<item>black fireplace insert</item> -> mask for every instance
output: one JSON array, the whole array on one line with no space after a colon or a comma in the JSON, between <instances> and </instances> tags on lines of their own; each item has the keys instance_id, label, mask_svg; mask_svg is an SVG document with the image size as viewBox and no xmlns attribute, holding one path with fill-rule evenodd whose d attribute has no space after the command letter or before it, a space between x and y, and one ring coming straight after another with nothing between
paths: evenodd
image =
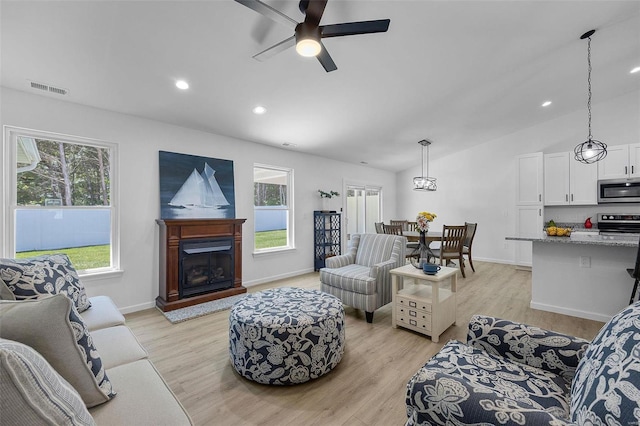
<instances>
[{"instance_id":1,"label":"black fireplace insert","mask_svg":"<svg viewBox=\"0 0 640 426\"><path fill-rule=\"evenodd\" d=\"M230 238L214 238L210 239L190 240L180 242L179 291L180 298L232 288L234 283L234 240Z\"/></svg>"}]
</instances>

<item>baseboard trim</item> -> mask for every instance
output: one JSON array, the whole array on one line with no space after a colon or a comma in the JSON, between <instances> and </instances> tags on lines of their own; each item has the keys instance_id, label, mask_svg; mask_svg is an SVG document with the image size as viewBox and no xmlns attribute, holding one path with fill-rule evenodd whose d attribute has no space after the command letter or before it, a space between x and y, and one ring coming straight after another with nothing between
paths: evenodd
<instances>
[{"instance_id":1,"label":"baseboard trim","mask_svg":"<svg viewBox=\"0 0 640 426\"><path fill-rule=\"evenodd\" d=\"M314 270L312 267L307 269L301 270L283 274L271 276L249 281L243 281L243 286L250 287L274 281L293 277L313 272Z\"/></svg>"},{"instance_id":2,"label":"baseboard trim","mask_svg":"<svg viewBox=\"0 0 640 426\"><path fill-rule=\"evenodd\" d=\"M119 310L123 315L131 313L149 309L151 308L155 308L155 299L154 301L128 306L123 308L119 308Z\"/></svg>"},{"instance_id":3,"label":"baseboard trim","mask_svg":"<svg viewBox=\"0 0 640 426\"><path fill-rule=\"evenodd\" d=\"M612 317L612 315L606 315L601 313L597 313L573 309L561 307L540 303L535 302L531 301L530 304L530 308L535 309L551 312L597 321L607 323Z\"/></svg>"}]
</instances>

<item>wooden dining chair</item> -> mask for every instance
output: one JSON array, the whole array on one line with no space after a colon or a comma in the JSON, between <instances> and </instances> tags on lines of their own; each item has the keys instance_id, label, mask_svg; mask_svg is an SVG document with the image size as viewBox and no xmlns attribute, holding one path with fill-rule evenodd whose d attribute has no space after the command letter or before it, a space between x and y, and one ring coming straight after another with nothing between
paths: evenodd
<instances>
[{"instance_id":1,"label":"wooden dining chair","mask_svg":"<svg viewBox=\"0 0 640 426\"><path fill-rule=\"evenodd\" d=\"M630 304L634 303L634 299L635 299L638 286L640 279L640 241L639 241L637 254L636 259L635 268L631 268L627 269L627 271L631 277L631 278L635 279L630 300ZM640 295L639 298L640 301Z\"/></svg>"},{"instance_id":2,"label":"wooden dining chair","mask_svg":"<svg viewBox=\"0 0 640 426\"><path fill-rule=\"evenodd\" d=\"M384 226L383 222L374 222L375 229L377 234L382 234L384 233L383 224Z\"/></svg>"},{"instance_id":3,"label":"wooden dining chair","mask_svg":"<svg viewBox=\"0 0 640 426\"><path fill-rule=\"evenodd\" d=\"M408 221L407 224L407 230L410 231L418 231L417 222L413 221Z\"/></svg>"},{"instance_id":4,"label":"wooden dining chair","mask_svg":"<svg viewBox=\"0 0 640 426\"><path fill-rule=\"evenodd\" d=\"M395 225L391 224L387 225L388 224L383 224L383 229L385 234L398 235L402 236L403 234L403 230L401 225Z\"/></svg>"},{"instance_id":5,"label":"wooden dining chair","mask_svg":"<svg viewBox=\"0 0 640 426\"><path fill-rule=\"evenodd\" d=\"M408 230L407 225L408 221L406 220L390 220L390 225L397 225L401 226L403 231L404 231Z\"/></svg>"},{"instance_id":6,"label":"wooden dining chair","mask_svg":"<svg viewBox=\"0 0 640 426\"><path fill-rule=\"evenodd\" d=\"M473 223L465 222L466 232L462 250L463 256L466 255L468 259L473 272L475 272L475 269L473 265L471 251L473 241L476 231L477 227L477 223Z\"/></svg>"},{"instance_id":7,"label":"wooden dining chair","mask_svg":"<svg viewBox=\"0 0 640 426\"><path fill-rule=\"evenodd\" d=\"M459 266L463 277L466 278L464 269L463 244L465 239L466 229L466 225L454 226L450 226L444 225L443 228L440 248L432 250L434 256L440 259L440 264L445 266L445 260L458 259Z\"/></svg>"}]
</instances>

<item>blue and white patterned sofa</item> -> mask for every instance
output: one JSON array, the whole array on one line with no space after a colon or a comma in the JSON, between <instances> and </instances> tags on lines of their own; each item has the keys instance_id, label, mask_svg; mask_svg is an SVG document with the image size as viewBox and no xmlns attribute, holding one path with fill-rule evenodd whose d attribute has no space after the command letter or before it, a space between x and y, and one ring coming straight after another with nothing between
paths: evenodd
<instances>
[{"instance_id":1,"label":"blue and white patterned sofa","mask_svg":"<svg viewBox=\"0 0 640 426\"><path fill-rule=\"evenodd\" d=\"M409 380L407 387L406 402L408 419L405 425L460 425L464 424L485 425L640 425L640 301L615 315L600 331L592 342L582 339L526 325L485 316L473 316L469 324L467 343L451 341Z\"/></svg>"},{"instance_id":2,"label":"blue and white patterned sofa","mask_svg":"<svg viewBox=\"0 0 640 426\"><path fill-rule=\"evenodd\" d=\"M337 296L345 304L365 311L367 322L372 323L375 310L391 302L392 298L390 270L404 265L407 240L404 236L381 234L352 234L347 254L327 258L325 262L326 266L320 270L321 291Z\"/></svg>"}]
</instances>

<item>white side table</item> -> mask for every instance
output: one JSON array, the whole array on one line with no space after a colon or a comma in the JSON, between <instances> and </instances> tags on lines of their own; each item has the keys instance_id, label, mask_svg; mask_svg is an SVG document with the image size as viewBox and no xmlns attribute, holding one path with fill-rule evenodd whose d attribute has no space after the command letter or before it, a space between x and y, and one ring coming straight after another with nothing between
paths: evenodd
<instances>
[{"instance_id":1,"label":"white side table","mask_svg":"<svg viewBox=\"0 0 640 426\"><path fill-rule=\"evenodd\" d=\"M409 264L389 271L392 277L392 324L395 329L399 326L431 336L431 340L436 344L439 340L439 336L450 326L456 324L456 314L457 268L444 267L435 275L429 275ZM406 278L412 279L413 284L405 283Z\"/></svg>"}]
</instances>

